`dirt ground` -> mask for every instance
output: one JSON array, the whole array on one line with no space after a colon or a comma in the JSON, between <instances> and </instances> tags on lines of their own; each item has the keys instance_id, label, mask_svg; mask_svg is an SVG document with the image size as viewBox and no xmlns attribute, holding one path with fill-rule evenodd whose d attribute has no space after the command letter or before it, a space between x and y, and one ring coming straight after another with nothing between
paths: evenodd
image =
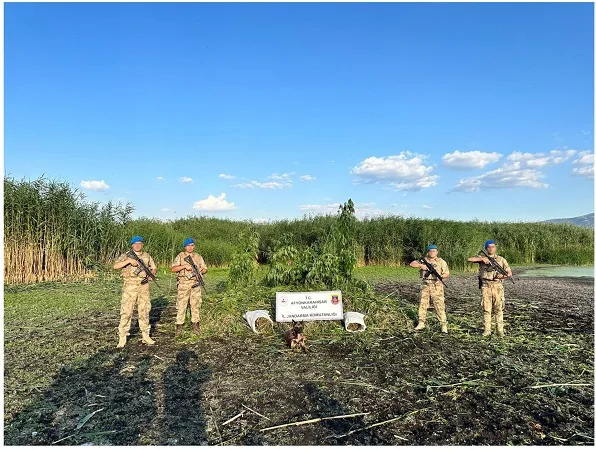
<instances>
[{"instance_id":1,"label":"dirt ground","mask_svg":"<svg viewBox=\"0 0 596 450\"><path fill-rule=\"evenodd\" d=\"M346 333L343 339L321 337L310 342L310 354L293 353L285 349L279 334L212 337L193 343L173 338L174 303L163 297L153 301L151 332L158 344L152 347L141 344L138 328L134 329L129 343L124 350L115 350L114 313L101 312L69 322L67 337L59 327L67 322L54 323L54 328L5 324L6 342L26 341L24 345L7 345L5 352L5 443L10 445L79 444L144 445L324 445L462 445L553 444L594 445L594 280L586 278L517 278L516 284L506 283L506 338L482 338L480 296L475 276L458 276L447 281L446 300L450 334L442 335L432 309L426 330L414 334L419 286L416 281L379 281L373 286L381 298L389 296L407 319L407 330L402 326L376 333ZM356 413L367 413L353 418L328 420L262 431L275 425ZM57 362L55 353L44 352L45 345L58 339L67 355ZM41 383L44 374L51 374L51 382Z\"/></svg>"}]
</instances>

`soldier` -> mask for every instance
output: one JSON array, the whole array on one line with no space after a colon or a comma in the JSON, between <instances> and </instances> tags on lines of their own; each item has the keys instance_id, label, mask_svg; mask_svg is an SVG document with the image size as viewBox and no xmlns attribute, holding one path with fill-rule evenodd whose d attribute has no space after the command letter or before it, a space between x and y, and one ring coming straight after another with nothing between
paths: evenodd
<instances>
[{"instance_id":1,"label":"soldier","mask_svg":"<svg viewBox=\"0 0 596 450\"><path fill-rule=\"evenodd\" d=\"M142 333L142 341L148 345L152 345L156 342L149 337L150 329L149 314L151 309L151 305L149 291L149 283L141 284L141 282L146 276L145 272L139 267L139 263L134 259L129 257L127 254L123 254L116 261L113 267L116 270L122 270L122 274L124 281L123 291L121 303L121 317L119 327L119 340L117 348L121 348L125 346L127 337L131 326L131 320L135 305L138 304L138 315L139 327ZM130 243L133 251L145 264L154 276L156 272L156 266L151 256L147 253L142 251L143 245L143 238L140 236L136 236L131 239Z\"/></svg>"},{"instance_id":2,"label":"soldier","mask_svg":"<svg viewBox=\"0 0 596 450\"><path fill-rule=\"evenodd\" d=\"M420 276L422 279L422 284L419 311L419 322L415 329L417 331L425 328L426 315L430 300L432 300L435 310L441 324L441 329L443 333L447 333L447 325L443 285L440 280L426 271L426 266L418 261L414 261L410 263L410 267L420 268ZM449 277L449 271L447 263L442 259L437 257L438 251L435 244L427 246L427 260L435 269L440 276L444 279Z\"/></svg>"},{"instance_id":3,"label":"soldier","mask_svg":"<svg viewBox=\"0 0 596 450\"><path fill-rule=\"evenodd\" d=\"M192 271L192 266L184 261L187 256L191 257L201 274L208 272L203 257L195 253L194 254L195 242L192 238L187 238L183 244L185 251L177 255L172 266L172 272L177 273L178 286L177 309L176 327L175 336L179 336L184 325L188 305L190 302L192 328L194 334L199 334L200 330L200 310L202 299L201 286L193 287L197 282Z\"/></svg>"},{"instance_id":4,"label":"soldier","mask_svg":"<svg viewBox=\"0 0 596 450\"><path fill-rule=\"evenodd\" d=\"M482 291L482 298L481 303L484 313L484 329L483 336L489 336L491 332L492 323L491 316L493 312L496 316L497 330L498 335L502 337L504 334L503 313L504 307L504 288L502 282L505 277L498 272L491 266L488 258L482 255L468 258L468 262L479 263L479 271L478 276ZM502 256L496 255L496 243L492 240L487 240L484 245L486 251L507 273L509 277L513 276L511 270L507 262Z\"/></svg>"}]
</instances>

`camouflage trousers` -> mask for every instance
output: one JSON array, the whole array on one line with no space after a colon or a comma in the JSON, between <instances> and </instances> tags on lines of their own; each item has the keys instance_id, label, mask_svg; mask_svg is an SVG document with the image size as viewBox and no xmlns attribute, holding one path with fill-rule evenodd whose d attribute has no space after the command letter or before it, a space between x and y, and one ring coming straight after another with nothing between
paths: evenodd
<instances>
[{"instance_id":1,"label":"camouflage trousers","mask_svg":"<svg viewBox=\"0 0 596 450\"><path fill-rule=\"evenodd\" d=\"M424 324L426 320L427 310L429 307L431 301L441 324L445 326L447 322L445 308L445 302L443 285L439 282L430 282L422 285L419 309L419 324Z\"/></svg>"},{"instance_id":2,"label":"camouflage trousers","mask_svg":"<svg viewBox=\"0 0 596 450\"><path fill-rule=\"evenodd\" d=\"M151 308L151 304L149 292L149 284L140 284L141 279L133 281L125 281L124 284L121 303L119 331L120 337L127 336L131 327L132 316L134 311L135 305L137 305L139 326L142 333L149 333L150 329L149 315Z\"/></svg>"},{"instance_id":3,"label":"camouflage trousers","mask_svg":"<svg viewBox=\"0 0 596 450\"><path fill-rule=\"evenodd\" d=\"M492 326L492 314L496 315L497 330L503 332L503 315L505 299L504 298L504 288L501 282L483 282L482 289L482 304L484 315L484 327L485 331L490 331Z\"/></svg>"},{"instance_id":4,"label":"camouflage trousers","mask_svg":"<svg viewBox=\"0 0 596 450\"><path fill-rule=\"evenodd\" d=\"M200 309L202 301L202 289L200 286L193 288L191 287L197 282L194 280L184 280L178 282L178 293L176 306L177 310L176 324L181 325L185 323L186 313L187 309L190 303L191 317L191 322L196 323L200 321Z\"/></svg>"}]
</instances>

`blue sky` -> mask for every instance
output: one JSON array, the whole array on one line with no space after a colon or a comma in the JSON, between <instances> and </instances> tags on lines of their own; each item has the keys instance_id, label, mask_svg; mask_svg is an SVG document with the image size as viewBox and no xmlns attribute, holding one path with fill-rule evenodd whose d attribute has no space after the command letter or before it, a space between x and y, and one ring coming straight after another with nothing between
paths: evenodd
<instances>
[{"instance_id":1,"label":"blue sky","mask_svg":"<svg viewBox=\"0 0 596 450\"><path fill-rule=\"evenodd\" d=\"M130 201L137 208L136 215L165 218L202 214L241 219L281 219L335 210L335 205L352 197L360 215L395 214L463 220L538 220L579 215L593 211L594 53L593 4L338 4L45 4L9 3L5 5L5 172L17 178L45 176L66 180L83 190L89 199Z\"/></svg>"}]
</instances>

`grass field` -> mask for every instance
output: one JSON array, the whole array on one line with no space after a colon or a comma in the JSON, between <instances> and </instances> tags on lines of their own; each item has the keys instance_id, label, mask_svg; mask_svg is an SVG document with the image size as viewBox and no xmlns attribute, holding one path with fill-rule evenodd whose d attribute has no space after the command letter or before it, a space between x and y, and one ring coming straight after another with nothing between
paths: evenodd
<instances>
[{"instance_id":1,"label":"grass field","mask_svg":"<svg viewBox=\"0 0 596 450\"><path fill-rule=\"evenodd\" d=\"M153 347L143 346L135 323L126 349L116 350L121 282L117 277L85 283L48 283L5 287L5 443L12 445L50 444L187 445L195 444L268 445L368 444L373 445L494 444L593 444L594 412L594 381L593 278L520 278L506 286L506 338L481 338L481 314L475 277L459 272L447 281L446 302L451 334L443 336L431 309L427 330L415 334L418 287L415 269L370 267L356 269L356 276L372 285L371 292L344 292L345 309L367 313L367 332L347 334L340 323L312 323L305 327L312 353L296 355L285 349L278 329L263 335L253 335L241 317L246 309L273 308L275 288L253 287L231 292L225 289L226 269L211 269L206 278L208 292L202 305L202 336L191 335L189 324L180 339L174 339L175 281L166 273L160 273L160 287L151 286ZM357 413L365 415L263 431L259 431L278 424Z\"/></svg>"}]
</instances>

